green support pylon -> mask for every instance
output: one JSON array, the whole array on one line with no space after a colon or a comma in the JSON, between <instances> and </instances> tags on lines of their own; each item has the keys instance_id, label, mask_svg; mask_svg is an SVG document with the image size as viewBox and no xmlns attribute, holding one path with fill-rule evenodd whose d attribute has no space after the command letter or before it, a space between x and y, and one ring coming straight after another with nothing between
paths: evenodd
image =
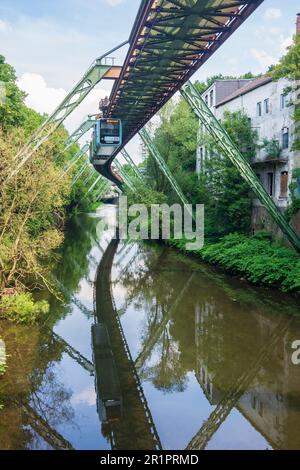
<instances>
[{"instance_id":1,"label":"green support pylon","mask_svg":"<svg viewBox=\"0 0 300 470\"><path fill-rule=\"evenodd\" d=\"M139 134L143 142L148 149L155 160L159 167L162 172L166 177L182 203L187 206L188 202L183 193L176 180L172 174L168 166L163 158L159 152L150 135L145 126L144 128L139 131Z\"/></svg>"},{"instance_id":2,"label":"green support pylon","mask_svg":"<svg viewBox=\"0 0 300 470\"><path fill-rule=\"evenodd\" d=\"M95 123L95 116L97 115L89 115L85 121L81 123L81 124L69 137L65 142L64 152L81 138L92 128Z\"/></svg>"},{"instance_id":3,"label":"green support pylon","mask_svg":"<svg viewBox=\"0 0 300 470\"><path fill-rule=\"evenodd\" d=\"M60 179L67 174L74 165L86 154L89 149L89 144L85 144L75 155L72 159L68 166L62 171L58 179Z\"/></svg>"},{"instance_id":4,"label":"green support pylon","mask_svg":"<svg viewBox=\"0 0 300 470\"><path fill-rule=\"evenodd\" d=\"M102 183L103 179L103 176L101 175L99 175L96 179L91 185L88 190L85 194L83 199L93 190L100 180Z\"/></svg>"},{"instance_id":5,"label":"green support pylon","mask_svg":"<svg viewBox=\"0 0 300 470\"><path fill-rule=\"evenodd\" d=\"M120 163L116 158L114 161L114 163L115 165L122 178L124 181L125 185L127 185L131 191L135 191L135 186L127 172L124 169Z\"/></svg>"},{"instance_id":6,"label":"green support pylon","mask_svg":"<svg viewBox=\"0 0 300 470\"><path fill-rule=\"evenodd\" d=\"M249 164L221 124L208 107L198 91L190 81L180 90L182 95L206 129L212 136L224 156L228 157L233 164L237 167L241 175L247 182L255 194L290 242L300 252L300 239L296 233L287 221L265 189Z\"/></svg>"},{"instance_id":7,"label":"green support pylon","mask_svg":"<svg viewBox=\"0 0 300 470\"><path fill-rule=\"evenodd\" d=\"M94 168L92 168L94 167L90 168L90 171L88 175L83 182L84 186L90 181L92 177L94 177L96 173Z\"/></svg>"},{"instance_id":8,"label":"green support pylon","mask_svg":"<svg viewBox=\"0 0 300 470\"><path fill-rule=\"evenodd\" d=\"M130 165L138 179L143 182L143 177L138 167L133 160L125 148L124 147L121 151L121 153L127 164Z\"/></svg>"},{"instance_id":9,"label":"green support pylon","mask_svg":"<svg viewBox=\"0 0 300 470\"><path fill-rule=\"evenodd\" d=\"M81 79L57 108L39 128L32 136L25 146L20 150L16 156L16 167L11 173L9 177L10 178L19 172L21 168L33 154L51 135L64 121L84 99L90 92L113 66L106 63L105 58L107 58L111 53L127 44L127 41L126 41L97 59L90 67Z\"/></svg>"},{"instance_id":10,"label":"green support pylon","mask_svg":"<svg viewBox=\"0 0 300 470\"><path fill-rule=\"evenodd\" d=\"M86 160L78 171L76 175L74 177L72 182L72 186L73 184L74 186L81 177L86 169L87 169L89 162L90 161Z\"/></svg>"}]
</instances>

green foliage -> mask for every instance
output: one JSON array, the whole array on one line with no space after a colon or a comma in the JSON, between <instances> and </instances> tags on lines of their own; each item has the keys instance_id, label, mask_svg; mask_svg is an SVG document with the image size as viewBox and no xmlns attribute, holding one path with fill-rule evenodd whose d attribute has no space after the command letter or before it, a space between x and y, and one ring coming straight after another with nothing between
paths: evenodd
<instances>
[{"instance_id":1,"label":"green foliage","mask_svg":"<svg viewBox=\"0 0 300 470\"><path fill-rule=\"evenodd\" d=\"M266 232L260 232L251 237L237 233L227 235L217 243L206 245L196 253L206 262L220 266L231 273L237 275L242 276L253 283L262 285L279 287L285 291L300 293L300 256L295 254L294 250L272 243L270 234ZM185 240L172 240L170 244L180 250L185 251Z\"/></svg>"},{"instance_id":2,"label":"green foliage","mask_svg":"<svg viewBox=\"0 0 300 470\"><path fill-rule=\"evenodd\" d=\"M239 171L228 159L223 157L221 152L216 145L214 140L209 136L205 136L203 144L206 146L210 157L206 159L204 170L200 180L200 184L203 192L207 192L206 200L204 201L206 210L206 233L209 237L237 231L237 232L248 233L250 225L252 204L251 199L251 192L248 184L241 176ZM248 161L255 155L257 138L257 133L252 129L248 116L241 111L231 113L229 112L224 112L224 118L222 123L229 135Z\"/></svg>"},{"instance_id":3,"label":"green foliage","mask_svg":"<svg viewBox=\"0 0 300 470\"><path fill-rule=\"evenodd\" d=\"M1 297L0 302L0 316L9 320L24 324L31 324L35 323L38 319L45 315L49 312L49 304L45 301L39 301L35 302L31 293L25 292L22 293L18 293L14 295L5 295Z\"/></svg>"},{"instance_id":4,"label":"green foliage","mask_svg":"<svg viewBox=\"0 0 300 470\"><path fill-rule=\"evenodd\" d=\"M294 214L295 215L300 209L300 193L299 189L300 173L300 168L294 169L292 176L293 180L290 184L289 188L291 199L291 203L286 213L288 220L290 220Z\"/></svg>"},{"instance_id":5,"label":"green foliage","mask_svg":"<svg viewBox=\"0 0 300 470\"><path fill-rule=\"evenodd\" d=\"M278 65L274 66L270 72L270 74L275 80L279 80L281 78L286 78L292 82L296 87L295 91L297 98L297 102L295 105L294 119L295 125L295 133L293 147L294 150L300 150L300 107L299 103L300 89L299 85L300 81L300 35L298 34L294 39L294 43L289 49L286 55L282 57Z\"/></svg>"},{"instance_id":6,"label":"green foliage","mask_svg":"<svg viewBox=\"0 0 300 470\"><path fill-rule=\"evenodd\" d=\"M155 190L141 182L137 179L133 179L135 187L135 191L131 191L129 188L125 188L125 193L128 199L128 205L137 204L143 204L147 207L149 207L153 204L162 204L166 202L167 197L162 193Z\"/></svg>"},{"instance_id":7,"label":"green foliage","mask_svg":"<svg viewBox=\"0 0 300 470\"><path fill-rule=\"evenodd\" d=\"M279 158L281 154L282 150L279 143L278 139L274 138L273 138L269 140L265 138L261 147L265 151L266 157L271 158Z\"/></svg>"},{"instance_id":8,"label":"green foliage","mask_svg":"<svg viewBox=\"0 0 300 470\"><path fill-rule=\"evenodd\" d=\"M53 252L61 243L63 239L62 231L67 215L83 196L86 190L79 180L76 185L72 185L72 178L78 167L73 169L62 177L62 173L79 148L76 144L64 152L65 142L69 135L62 126L52 134L50 139L41 146L13 178L7 178L16 164L15 156L18 150L24 146L30 136L41 124L46 117L27 107L24 103L25 94L17 87L15 70L6 63L4 57L0 55L0 80L6 83L7 96L4 105L0 105L0 196L1 200L0 213L0 294L4 292L7 287L25 291L27 285L38 287L45 286L52 291L52 286L47 277L49 269L46 264ZM85 204L91 203L91 199L87 198Z\"/></svg>"}]
</instances>

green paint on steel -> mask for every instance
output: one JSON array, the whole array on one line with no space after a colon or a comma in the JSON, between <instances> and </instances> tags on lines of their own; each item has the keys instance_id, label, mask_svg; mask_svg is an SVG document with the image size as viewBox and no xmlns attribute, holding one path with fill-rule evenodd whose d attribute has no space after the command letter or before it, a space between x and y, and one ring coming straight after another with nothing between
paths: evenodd
<instances>
[{"instance_id":1,"label":"green paint on steel","mask_svg":"<svg viewBox=\"0 0 300 470\"><path fill-rule=\"evenodd\" d=\"M72 133L66 141L64 151L66 151L69 147L75 143L81 138L92 128L95 123L95 116L97 115L89 115L87 119Z\"/></svg>"},{"instance_id":2,"label":"green paint on steel","mask_svg":"<svg viewBox=\"0 0 300 470\"><path fill-rule=\"evenodd\" d=\"M51 135L64 121L84 99L90 92L100 81L113 65L107 63L107 58L111 53L127 44L128 40L99 57L90 67L81 79L57 108L39 128L32 136L25 146L20 150L16 156L16 167L11 173L10 178L16 174L26 162L41 145L48 140Z\"/></svg>"},{"instance_id":3,"label":"green paint on steel","mask_svg":"<svg viewBox=\"0 0 300 470\"><path fill-rule=\"evenodd\" d=\"M68 166L63 170L59 177L59 179L66 175L77 162L86 154L89 149L89 144L85 144L75 155L72 159Z\"/></svg>"},{"instance_id":4,"label":"green paint on steel","mask_svg":"<svg viewBox=\"0 0 300 470\"><path fill-rule=\"evenodd\" d=\"M207 130L213 137L224 156L228 157L231 161L238 169L241 175L247 182L258 198L293 246L300 251L300 239L287 221L265 189L256 175L253 171L250 165L243 156L226 131L208 107L195 87L190 82L181 89L181 94L189 104L195 113Z\"/></svg>"},{"instance_id":5,"label":"green paint on steel","mask_svg":"<svg viewBox=\"0 0 300 470\"><path fill-rule=\"evenodd\" d=\"M176 180L172 174L168 166L158 150L145 126L144 128L140 130L139 134L143 142L148 149L152 156L155 160L159 167L162 172L168 180L171 186L179 198L182 203L187 206L188 202L183 193Z\"/></svg>"},{"instance_id":6,"label":"green paint on steel","mask_svg":"<svg viewBox=\"0 0 300 470\"><path fill-rule=\"evenodd\" d=\"M135 187L133 181L117 159L116 160L115 158L114 163L118 171L125 183L131 191L135 191Z\"/></svg>"},{"instance_id":7,"label":"green paint on steel","mask_svg":"<svg viewBox=\"0 0 300 470\"><path fill-rule=\"evenodd\" d=\"M133 170L135 174L140 181L142 181L144 180L142 174L139 169L125 148L124 147L121 151L121 153L124 158L126 162Z\"/></svg>"}]
</instances>

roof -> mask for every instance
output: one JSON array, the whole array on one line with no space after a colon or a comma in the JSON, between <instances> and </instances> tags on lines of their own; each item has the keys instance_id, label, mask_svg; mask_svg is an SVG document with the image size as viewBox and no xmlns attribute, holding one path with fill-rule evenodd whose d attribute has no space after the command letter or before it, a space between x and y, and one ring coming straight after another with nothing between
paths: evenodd
<instances>
[{"instance_id":1,"label":"roof","mask_svg":"<svg viewBox=\"0 0 300 470\"><path fill-rule=\"evenodd\" d=\"M236 98L244 95L268 83L272 82L272 78L267 76L263 76L256 79L235 91L229 95L223 100L216 105L216 107L218 107L225 104L226 103L231 101Z\"/></svg>"}]
</instances>

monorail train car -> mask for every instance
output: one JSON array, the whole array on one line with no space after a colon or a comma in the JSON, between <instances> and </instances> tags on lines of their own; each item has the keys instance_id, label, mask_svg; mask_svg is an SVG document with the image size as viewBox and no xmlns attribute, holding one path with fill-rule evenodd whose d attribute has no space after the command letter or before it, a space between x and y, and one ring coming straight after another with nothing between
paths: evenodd
<instances>
[{"instance_id":1,"label":"monorail train car","mask_svg":"<svg viewBox=\"0 0 300 470\"><path fill-rule=\"evenodd\" d=\"M122 415L122 398L120 384L114 357L111 346L108 332L104 323L97 323L92 326L92 336L93 356L95 371L95 382L97 397L97 404L98 412L101 422L105 424L116 422L120 420Z\"/></svg>"},{"instance_id":2,"label":"monorail train car","mask_svg":"<svg viewBox=\"0 0 300 470\"><path fill-rule=\"evenodd\" d=\"M118 147L120 147L122 143L122 123L120 119L98 117L95 122L90 147L90 160L92 164L96 165L100 165L104 163L111 157Z\"/></svg>"}]
</instances>

